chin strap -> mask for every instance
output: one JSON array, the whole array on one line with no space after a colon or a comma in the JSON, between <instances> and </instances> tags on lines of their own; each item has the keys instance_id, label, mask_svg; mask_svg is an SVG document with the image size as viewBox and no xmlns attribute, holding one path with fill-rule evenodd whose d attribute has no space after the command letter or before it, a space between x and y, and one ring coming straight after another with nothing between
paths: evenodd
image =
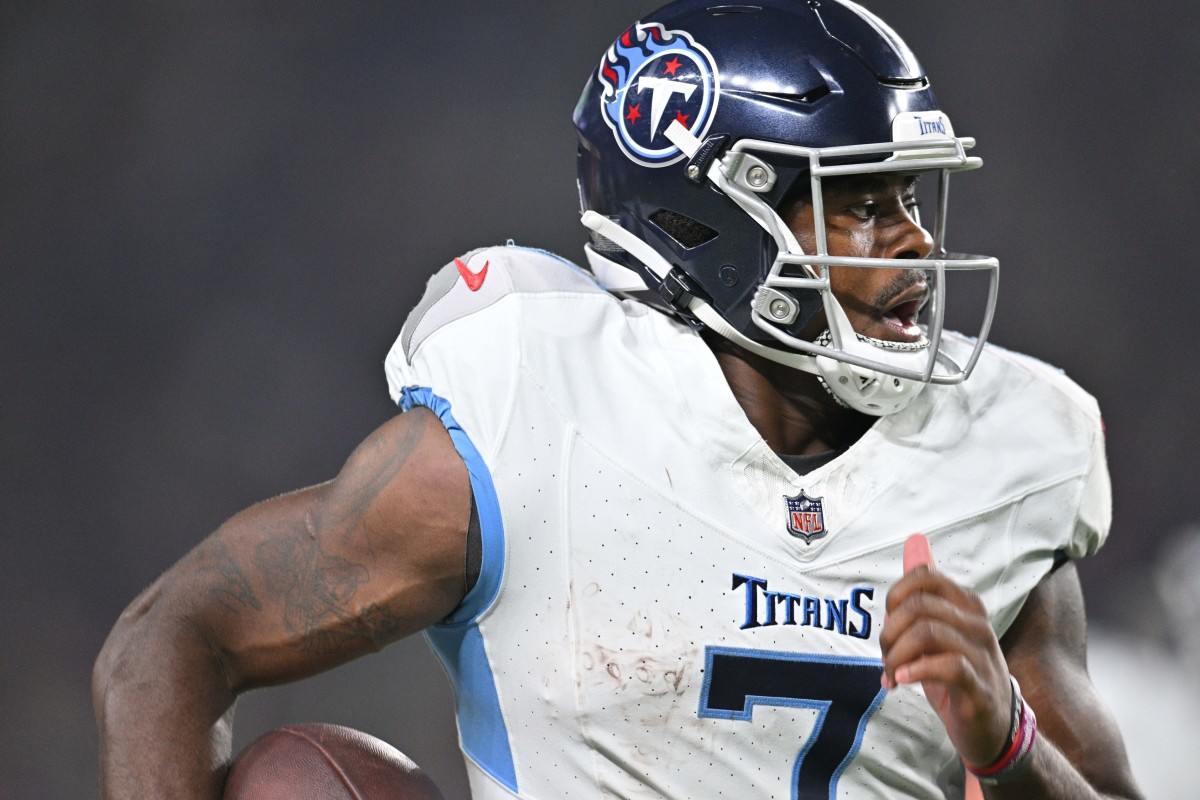
<instances>
[{"instance_id":1,"label":"chin strap","mask_svg":"<svg viewBox=\"0 0 1200 800\"><path fill-rule=\"evenodd\" d=\"M924 382L892 376L846 363L831 356L813 355L769 347L749 338L729 324L707 301L693 295L674 293L669 300L719 335L770 361L817 376L837 401L859 412L874 416L882 416L902 410L924 389ZM581 222L592 231L619 246L643 264L666 286L674 267L648 244L613 221L589 209L581 216ZM589 263L603 286L614 291L641 290L647 288L635 273L606 257L588 245L585 249ZM827 305L834 310L830 325L837 326L843 350L879 359L879 350L857 335L839 304L835 302ZM925 358L923 347L918 350L886 350L890 359L906 362Z\"/></svg>"},{"instance_id":2,"label":"chin strap","mask_svg":"<svg viewBox=\"0 0 1200 800\"><path fill-rule=\"evenodd\" d=\"M588 244L584 248L589 267L600 285L608 291L616 293L652 291L638 273L600 254L592 245Z\"/></svg>"},{"instance_id":3,"label":"chin strap","mask_svg":"<svg viewBox=\"0 0 1200 800\"><path fill-rule=\"evenodd\" d=\"M734 328L703 299L693 296L687 302L685 310L719 335L758 355L777 363L820 376L815 357L806 354L785 352L753 341ZM614 222L592 210L587 210L581 217L582 223L591 230L615 243L640 261L662 281L666 280L673 266L648 244ZM596 274L627 279L627 275L636 275L633 271L619 265L602 255L589 245L586 250L588 260L594 271L597 260L604 264ZM617 290L601 280L606 289ZM644 282L636 289L646 289Z\"/></svg>"}]
</instances>

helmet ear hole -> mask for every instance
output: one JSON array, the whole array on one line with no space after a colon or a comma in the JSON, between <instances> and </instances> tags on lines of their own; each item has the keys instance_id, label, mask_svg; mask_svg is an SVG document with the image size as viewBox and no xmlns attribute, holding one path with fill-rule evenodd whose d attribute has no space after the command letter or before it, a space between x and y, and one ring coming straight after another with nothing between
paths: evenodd
<instances>
[{"instance_id":1,"label":"helmet ear hole","mask_svg":"<svg viewBox=\"0 0 1200 800\"><path fill-rule=\"evenodd\" d=\"M689 249L699 246L715 239L718 235L718 231L692 218L678 212L664 208L660 208L649 215L649 221L677 243L682 248Z\"/></svg>"}]
</instances>

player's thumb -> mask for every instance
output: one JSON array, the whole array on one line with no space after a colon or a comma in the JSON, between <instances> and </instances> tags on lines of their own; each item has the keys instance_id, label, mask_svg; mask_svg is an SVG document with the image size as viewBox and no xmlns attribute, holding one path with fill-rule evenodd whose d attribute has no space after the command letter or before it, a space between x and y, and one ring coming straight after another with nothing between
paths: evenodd
<instances>
[{"instance_id":1,"label":"player's thumb","mask_svg":"<svg viewBox=\"0 0 1200 800\"><path fill-rule=\"evenodd\" d=\"M905 574L920 566L925 565L931 569L935 568L930 544L928 540L923 534L917 533L909 536L905 542L903 556L903 570Z\"/></svg>"}]
</instances>

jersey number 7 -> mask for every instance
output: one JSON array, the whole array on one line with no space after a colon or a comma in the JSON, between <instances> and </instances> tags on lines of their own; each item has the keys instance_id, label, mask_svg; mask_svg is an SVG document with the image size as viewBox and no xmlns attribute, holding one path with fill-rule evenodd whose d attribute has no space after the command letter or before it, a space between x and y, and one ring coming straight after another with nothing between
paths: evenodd
<instances>
[{"instance_id":1,"label":"jersey number 7","mask_svg":"<svg viewBox=\"0 0 1200 800\"><path fill-rule=\"evenodd\" d=\"M876 659L840 657L710 646L706 650L706 670L698 714L703 717L750 721L755 704L815 709L818 715L810 733L802 745L793 767L793 800L822 800L835 798L838 779L858 751L866 723L878 707L885 693L880 684L882 662Z\"/></svg>"}]
</instances>

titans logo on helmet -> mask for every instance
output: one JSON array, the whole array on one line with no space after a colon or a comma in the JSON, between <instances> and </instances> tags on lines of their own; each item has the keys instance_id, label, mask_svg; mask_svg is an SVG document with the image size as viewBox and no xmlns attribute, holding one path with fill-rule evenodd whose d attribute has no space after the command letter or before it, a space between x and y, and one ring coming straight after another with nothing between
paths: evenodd
<instances>
[{"instance_id":1,"label":"titans logo on helmet","mask_svg":"<svg viewBox=\"0 0 1200 800\"><path fill-rule=\"evenodd\" d=\"M665 30L659 23L638 23L622 35L606 53L599 66L598 77L604 88L601 100L604 118L622 151L632 160L645 166L662 167L679 161L685 155L662 133L676 119L697 138L703 138L716 110L719 91L718 71L711 55L686 32Z\"/></svg>"}]
</instances>

